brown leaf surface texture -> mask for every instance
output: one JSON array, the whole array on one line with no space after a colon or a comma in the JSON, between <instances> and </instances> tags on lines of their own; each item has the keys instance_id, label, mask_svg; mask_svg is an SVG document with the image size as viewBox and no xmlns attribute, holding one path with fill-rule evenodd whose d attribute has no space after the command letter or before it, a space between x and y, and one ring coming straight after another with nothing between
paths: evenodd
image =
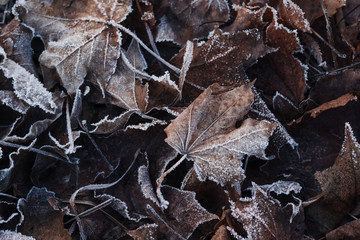
<instances>
[{"instance_id":1,"label":"brown leaf surface texture","mask_svg":"<svg viewBox=\"0 0 360 240\"><path fill-rule=\"evenodd\" d=\"M180 153L187 156L188 159L195 162L195 169L200 179L205 179L208 177L213 180L222 185L228 182L243 181L244 175L240 160L246 155L254 155L261 158L266 159L265 150L268 144L268 139L271 135L276 125L265 121L258 121L251 119L244 120L239 128L236 128L236 122L242 119L250 109L254 99L254 95L249 85L243 86L230 90L226 87L222 87L217 84L213 84L205 91L185 110L164 130L168 136L165 141Z\"/></svg>"},{"instance_id":2,"label":"brown leaf surface texture","mask_svg":"<svg viewBox=\"0 0 360 240\"><path fill-rule=\"evenodd\" d=\"M117 23L123 21L131 10L131 1L127 0L123 0L119 2L115 0L102 0L100 1L92 0L84 2L80 1L53 1L45 3L39 0L31 1L26 1L22 0L17 2L16 9L19 13L21 20L31 27L35 28L36 33L40 35L43 39L45 44L45 50L40 58L40 62L47 67L56 69L61 79L63 85L71 95L75 94L76 90L83 81L86 75L89 75L95 83L99 82L100 86L107 82L112 74L115 70L117 61L120 55L121 34L116 28L107 24L112 21Z\"/></svg>"},{"instance_id":3,"label":"brown leaf surface texture","mask_svg":"<svg viewBox=\"0 0 360 240\"><path fill-rule=\"evenodd\" d=\"M316 221L321 223L326 229L332 229L350 212L354 205L356 198L360 193L360 188L358 185L360 174L360 167L359 163L360 155L360 146L353 134L351 127L348 123L345 126L345 137L341 151L333 165L329 168L321 172L316 172L315 177L320 184L325 198L309 208L309 213Z\"/></svg>"}]
</instances>

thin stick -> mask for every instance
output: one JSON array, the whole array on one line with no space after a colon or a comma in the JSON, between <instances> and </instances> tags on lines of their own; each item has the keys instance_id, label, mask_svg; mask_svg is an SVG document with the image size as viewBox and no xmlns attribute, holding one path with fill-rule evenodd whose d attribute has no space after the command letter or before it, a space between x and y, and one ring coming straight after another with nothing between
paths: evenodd
<instances>
[{"instance_id":1,"label":"thin stick","mask_svg":"<svg viewBox=\"0 0 360 240\"><path fill-rule=\"evenodd\" d=\"M323 13L324 13L325 23L326 21L327 37L329 42L333 47L334 45L334 40L332 36L332 29L330 24L329 17L327 13L327 10L325 6L324 0L320 0L321 5ZM334 68L337 68L338 66L336 56L334 52L332 52L333 64L334 62Z\"/></svg>"},{"instance_id":2,"label":"thin stick","mask_svg":"<svg viewBox=\"0 0 360 240\"><path fill-rule=\"evenodd\" d=\"M148 47L147 47L145 43L141 42L143 41L137 37L136 34L135 34L125 27L113 21L111 21L108 23L126 33L132 37L147 51L158 60L166 66L177 74L179 75L180 73L180 69L172 65L165 60L154 52Z\"/></svg>"},{"instance_id":3,"label":"thin stick","mask_svg":"<svg viewBox=\"0 0 360 240\"><path fill-rule=\"evenodd\" d=\"M160 56L160 54L158 50L154 41L154 40L149 24L148 25L147 21L143 21L145 26L149 41L152 48L155 53L159 56ZM143 13L143 12L140 5L138 0L136 0L137 7L142 17ZM160 68L161 66L162 68L161 63L158 59L160 66Z\"/></svg>"},{"instance_id":4,"label":"thin stick","mask_svg":"<svg viewBox=\"0 0 360 240\"><path fill-rule=\"evenodd\" d=\"M83 128L84 128L87 135L89 139L93 145L100 155L100 156L102 159L107 165L111 172L115 171L114 170L114 167L112 165L108 160L96 143L95 141L90 134L86 125L87 124L83 124Z\"/></svg>"},{"instance_id":5,"label":"thin stick","mask_svg":"<svg viewBox=\"0 0 360 240\"><path fill-rule=\"evenodd\" d=\"M183 155L181 159L179 160L170 168L161 175L158 181L157 188L156 192L160 191L160 188L165 176L175 169L178 166L186 159L187 155Z\"/></svg>"},{"instance_id":6,"label":"thin stick","mask_svg":"<svg viewBox=\"0 0 360 240\"><path fill-rule=\"evenodd\" d=\"M41 155L49 157L62 161L68 162L67 159L56 156L56 155L49 152L45 151L35 148L32 147L28 148L25 146L20 145L15 143L11 143L5 142L1 140L0 141L0 146L2 146L14 148L25 148L22 150L27 150L31 152L34 152Z\"/></svg>"},{"instance_id":7,"label":"thin stick","mask_svg":"<svg viewBox=\"0 0 360 240\"><path fill-rule=\"evenodd\" d=\"M335 53L336 53L337 56L341 58L346 58L346 54L342 54L337 50L329 43L323 38L322 37L322 36L313 29L311 29L314 34L322 41Z\"/></svg>"}]
</instances>

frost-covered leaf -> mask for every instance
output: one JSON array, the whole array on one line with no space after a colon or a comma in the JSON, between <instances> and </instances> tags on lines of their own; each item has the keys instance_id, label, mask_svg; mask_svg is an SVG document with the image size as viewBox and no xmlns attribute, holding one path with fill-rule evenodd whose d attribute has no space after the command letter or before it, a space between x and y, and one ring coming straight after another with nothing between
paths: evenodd
<instances>
[{"instance_id":1,"label":"frost-covered leaf","mask_svg":"<svg viewBox=\"0 0 360 240\"><path fill-rule=\"evenodd\" d=\"M209 213L206 209L202 207L195 197L195 192L181 190L173 187L165 186L162 188L165 199L169 199L169 205L166 211L167 223L177 232L186 239L188 239L195 229L201 224L209 221L218 219L217 215Z\"/></svg>"},{"instance_id":2,"label":"frost-covered leaf","mask_svg":"<svg viewBox=\"0 0 360 240\"><path fill-rule=\"evenodd\" d=\"M15 232L7 230L5 230L0 231L0 239L5 240L34 240L36 239L30 236L27 236L20 233Z\"/></svg>"},{"instance_id":3,"label":"frost-covered leaf","mask_svg":"<svg viewBox=\"0 0 360 240\"><path fill-rule=\"evenodd\" d=\"M304 93L307 88L306 81L307 67L304 65L297 59L293 55L294 53L302 51L302 47L296 31L292 31L283 25L274 21L266 28L266 43L270 46L279 50L266 56L270 59L269 63L272 68L281 79L283 81L279 83L274 83L280 93L297 104L304 98ZM273 84L270 88L274 88Z\"/></svg>"},{"instance_id":4,"label":"frost-covered leaf","mask_svg":"<svg viewBox=\"0 0 360 240\"><path fill-rule=\"evenodd\" d=\"M307 1L297 0L293 0L293 2L297 4L305 13L305 17L310 21L308 22L312 22L317 18L323 15L324 14L323 10L321 6L321 1L323 1L326 9L326 11L329 16L333 16L336 12L338 8L345 6L346 2L346 0L324 0L311 2Z\"/></svg>"},{"instance_id":5,"label":"frost-covered leaf","mask_svg":"<svg viewBox=\"0 0 360 240\"><path fill-rule=\"evenodd\" d=\"M359 182L360 176L360 146L356 139L349 123L345 123L345 137L341 151L334 163L331 167L321 172L316 172L315 177L320 184L325 198L310 206L308 210L309 215L318 223L321 223L322 232L327 232L327 229L332 229L353 209L357 197L360 193L360 188L357 183Z\"/></svg>"},{"instance_id":6,"label":"frost-covered leaf","mask_svg":"<svg viewBox=\"0 0 360 240\"><path fill-rule=\"evenodd\" d=\"M185 46L186 41L206 37L210 31L212 31L215 25L220 23L226 22L229 18L229 7L226 0L181 0L179 1L163 0L159 9L159 16L160 22L158 26L156 38L157 41L171 41Z\"/></svg>"},{"instance_id":7,"label":"frost-covered leaf","mask_svg":"<svg viewBox=\"0 0 360 240\"><path fill-rule=\"evenodd\" d=\"M6 105L7 106L20 113L25 114L28 110L30 107L29 105L19 99L13 91L7 90L0 90L0 97L2 104Z\"/></svg>"},{"instance_id":8,"label":"frost-covered leaf","mask_svg":"<svg viewBox=\"0 0 360 240\"><path fill-rule=\"evenodd\" d=\"M311 32L310 25L310 24L306 18L305 19L305 14L301 8L291 0L281 0L283 1L279 1L279 6L278 4L277 8L279 15L279 17L289 25L294 28L306 32Z\"/></svg>"},{"instance_id":9,"label":"frost-covered leaf","mask_svg":"<svg viewBox=\"0 0 360 240\"><path fill-rule=\"evenodd\" d=\"M127 234L135 240L144 240L155 239L159 239L158 234L158 225L156 224L145 224L133 230L127 232Z\"/></svg>"},{"instance_id":10,"label":"frost-covered leaf","mask_svg":"<svg viewBox=\"0 0 360 240\"><path fill-rule=\"evenodd\" d=\"M267 159L265 152L270 137L276 125L265 121L258 121L251 119L244 120L239 128L236 128L236 123L241 120L249 111L254 100L254 95L250 86L243 86L232 89L214 84L207 89L165 129L167 136L165 141L177 151L182 154L188 159L194 161L194 167L200 179L205 180L207 177L222 185L228 182L232 183L244 180L244 172L241 166L241 159L246 155L254 155L260 158Z\"/></svg>"},{"instance_id":11,"label":"frost-covered leaf","mask_svg":"<svg viewBox=\"0 0 360 240\"><path fill-rule=\"evenodd\" d=\"M4 73L5 77L12 79L12 85L15 93L18 98L22 100L29 105L35 107L37 106L46 112L51 113L55 113L57 106L54 100L52 95L34 75L29 72L24 68L12 60L3 55L4 59L0 64L0 68ZM2 54L4 54L4 49L0 46Z\"/></svg>"},{"instance_id":12,"label":"frost-covered leaf","mask_svg":"<svg viewBox=\"0 0 360 240\"><path fill-rule=\"evenodd\" d=\"M262 37L262 33L261 29L254 28L240 31L230 32L224 32L220 29L216 29L210 33L207 42L198 42L194 44L193 57L190 67L186 75L185 88L187 84L203 87L204 89L214 83L220 83L224 85L230 85L247 80L245 73L245 70L255 63L260 58L273 50L265 45ZM181 66L183 61L183 56L185 53L185 47L184 49L170 61L177 66ZM193 95L193 91L183 92L184 98L187 95Z\"/></svg>"},{"instance_id":13,"label":"frost-covered leaf","mask_svg":"<svg viewBox=\"0 0 360 240\"><path fill-rule=\"evenodd\" d=\"M36 34L40 35L44 41L45 46L45 50L40 57L40 62L47 67L56 69L61 79L62 84L70 95L74 95L86 76L101 88L105 85L115 70L120 53L121 36L120 31L108 23L114 22L118 23L124 20L131 10L131 0L99 0L82 1L58 0L44 3L42 0L34 0L28 1L22 0L17 2L14 9L22 21L35 29Z\"/></svg>"},{"instance_id":14,"label":"frost-covered leaf","mask_svg":"<svg viewBox=\"0 0 360 240\"><path fill-rule=\"evenodd\" d=\"M287 204L286 206L282 207L279 201L270 196L269 192L252 182L252 198L241 198L236 201L230 201L232 214L243 226L247 235L243 237L238 233L232 234L238 239L262 239L266 240L279 239L301 239L303 236L302 216L301 212L297 213L294 220L293 217L293 204ZM286 192L279 191L283 194L286 194Z\"/></svg>"},{"instance_id":15,"label":"frost-covered leaf","mask_svg":"<svg viewBox=\"0 0 360 240\"><path fill-rule=\"evenodd\" d=\"M33 29L32 29L21 23L20 23L19 19L14 19L9 23L1 28L0 40L0 44L4 49L6 53L7 57L14 61L24 68L29 72L37 77L39 76L35 68L33 58L33 51L31 46L31 42L34 36Z\"/></svg>"},{"instance_id":16,"label":"frost-covered leaf","mask_svg":"<svg viewBox=\"0 0 360 240\"><path fill-rule=\"evenodd\" d=\"M118 62L118 65L114 73L109 80L105 87L105 91L113 98L112 103L120 107L130 111L134 111L145 112L148 104L148 84L142 84L140 80L136 79L138 74L134 70L142 71L147 68L147 64L140 50L139 46L137 42L133 40L130 45L126 53L121 53L126 55L125 61L129 61L129 64L135 68L133 69L129 68L121 58Z\"/></svg>"}]
</instances>

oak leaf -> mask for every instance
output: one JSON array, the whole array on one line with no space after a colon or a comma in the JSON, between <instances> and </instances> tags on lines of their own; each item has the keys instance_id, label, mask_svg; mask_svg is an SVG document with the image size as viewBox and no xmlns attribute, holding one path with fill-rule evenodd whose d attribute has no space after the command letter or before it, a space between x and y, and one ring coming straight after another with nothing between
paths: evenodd
<instances>
[{"instance_id":1,"label":"oak leaf","mask_svg":"<svg viewBox=\"0 0 360 240\"><path fill-rule=\"evenodd\" d=\"M258 121L251 119L244 120L239 128L236 128L236 123L241 120L249 111L254 100L254 95L249 85L243 86L230 90L226 87L222 87L217 84L213 84L206 90L185 110L165 129L167 136L165 141L177 151L188 159L194 161L194 167L199 179L204 180L208 178L222 185L228 182L242 181L244 178L244 171L241 167L241 159L246 155L253 155L266 160L265 151L270 137L276 125L265 121Z\"/></svg>"}]
</instances>

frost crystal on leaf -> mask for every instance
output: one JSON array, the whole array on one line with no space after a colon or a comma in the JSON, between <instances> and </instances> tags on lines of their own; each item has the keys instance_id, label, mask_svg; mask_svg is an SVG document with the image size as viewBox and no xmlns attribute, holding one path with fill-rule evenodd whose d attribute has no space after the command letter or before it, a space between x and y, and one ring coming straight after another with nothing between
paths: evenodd
<instances>
[{"instance_id":1,"label":"frost crystal on leaf","mask_svg":"<svg viewBox=\"0 0 360 240\"><path fill-rule=\"evenodd\" d=\"M276 125L265 121L258 121L251 119L246 119L239 128L235 128L236 122L242 119L248 112L254 100L254 95L250 86L244 86L229 90L229 88L221 87L217 84L213 84L207 89L164 130L167 134L166 142L180 153L186 156L186 158L195 162L194 167L200 179L204 181L207 177L216 182L222 185L228 182L242 181L244 177L244 172L241 166L241 159L246 155L254 155L263 159L267 159L264 152L268 144L268 139L271 135Z\"/></svg>"}]
</instances>

